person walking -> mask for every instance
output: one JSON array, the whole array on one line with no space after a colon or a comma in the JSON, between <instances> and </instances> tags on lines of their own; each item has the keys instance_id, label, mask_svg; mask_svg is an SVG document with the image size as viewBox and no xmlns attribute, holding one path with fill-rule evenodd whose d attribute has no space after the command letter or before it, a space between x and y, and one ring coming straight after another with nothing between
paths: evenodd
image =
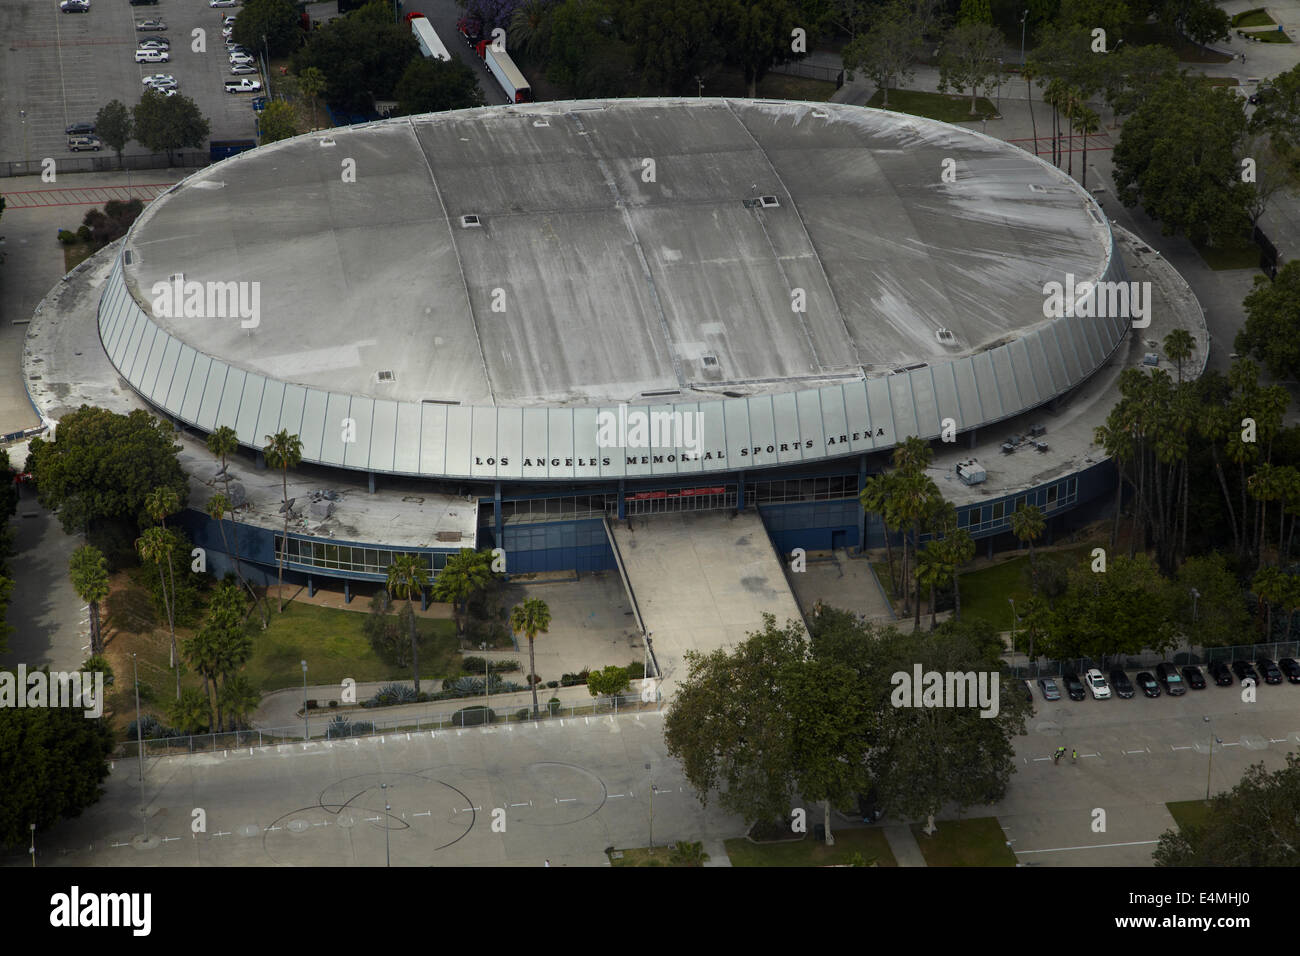
<instances>
[{"instance_id":1,"label":"person walking","mask_svg":"<svg viewBox=\"0 0 1300 956\"><path fill-rule=\"evenodd\" d=\"M1071 762L1073 763L1077 762L1077 749L1071 749Z\"/></svg>"},{"instance_id":2,"label":"person walking","mask_svg":"<svg viewBox=\"0 0 1300 956\"><path fill-rule=\"evenodd\" d=\"M1054 755L1053 760L1054 763L1058 763L1062 756L1064 755L1067 749L1063 746L1057 748Z\"/></svg>"}]
</instances>

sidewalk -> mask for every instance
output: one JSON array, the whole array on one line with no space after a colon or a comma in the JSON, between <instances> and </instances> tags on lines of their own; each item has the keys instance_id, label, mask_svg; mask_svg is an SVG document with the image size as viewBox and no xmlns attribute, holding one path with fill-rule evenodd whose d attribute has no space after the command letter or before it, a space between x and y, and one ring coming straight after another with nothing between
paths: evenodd
<instances>
[{"instance_id":1,"label":"sidewalk","mask_svg":"<svg viewBox=\"0 0 1300 956\"><path fill-rule=\"evenodd\" d=\"M928 865L910 828L907 824L896 824L883 827L884 834L899 867L924 867Z\"/></svg>"}]
</instances>

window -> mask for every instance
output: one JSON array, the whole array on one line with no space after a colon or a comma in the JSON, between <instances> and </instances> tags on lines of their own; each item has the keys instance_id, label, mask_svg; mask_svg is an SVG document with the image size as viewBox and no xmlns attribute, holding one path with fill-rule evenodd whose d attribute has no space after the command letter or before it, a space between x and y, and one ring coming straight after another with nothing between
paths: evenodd
<instances>
[{"instance_id":1,"label":"window","mask_svg":"<svg viewBox=\"0 0 1300 956\"><path fill-rule=\"evenodd\" d=\"M1004 516L1005 502L999 501L992 506L992 520L996 521L1001 520Z\"/></svg>"}]
</instances>

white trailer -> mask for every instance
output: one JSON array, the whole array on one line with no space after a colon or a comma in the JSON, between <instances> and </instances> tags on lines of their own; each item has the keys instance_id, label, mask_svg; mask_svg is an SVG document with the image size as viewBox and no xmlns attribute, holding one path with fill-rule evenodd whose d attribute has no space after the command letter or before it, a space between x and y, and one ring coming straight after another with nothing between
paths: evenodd
<instances>
[{"instance_id":1,"label":"white trailer","mask_svg":"<svg viewBox=\"0 0 1300 956\"><path fill-rule=\"evenodd\" d=\"M483 56L488 67L507 96L510 102L515 103L532 102L532 92L529 84L507 53L494 51L491 41L484 45Z\"/></svg>"},{"instance_id":2,"label":"white trailer","mask_svg":"<svg viewBox=\"0 0 1300 956\"><path fill-rule=\"evenodd\" d=\"M445 61L452 59L445 46L428 20L423 17L415 17L410 21L412 32L425 58L433 58Z\"/></svg>"}]
</instances>

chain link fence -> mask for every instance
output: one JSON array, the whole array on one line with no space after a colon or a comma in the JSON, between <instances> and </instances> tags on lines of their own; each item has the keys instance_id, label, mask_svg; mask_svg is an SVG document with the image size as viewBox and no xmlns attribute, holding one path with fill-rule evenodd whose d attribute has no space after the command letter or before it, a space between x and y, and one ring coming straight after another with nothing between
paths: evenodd
<instances>
[{"instance_id":1,"label":"chain link fence","mask_svg":"<svg viewBox=\"0 0 1300 956\"><path fill-rule=\"evenodd\" d=\"M1007 667L1009 676L1027 679L1046 677L1058 678L1068 671L1081 675L1088 669L1096 667L1105 672L1116 667L1128 671L1150 670L1163 661L1181 666L1189 664L1203 666L1215 661L1221 661L1227 664L1239 660L1252 662L1262 657L1276 661L1283 658L1300 658L1300 642L1292 641L1204 648L1183 649L1162 654L1147 650L1139 654L1108 656L1099 661L1088 659L1075 659L1026 662L1022 660Z\"/></svg>"},{"instance_id":2,"label":"chain link fence","mask_svg":"<svg viewBox=\"0 0 1300 956\"><path fill-rule=\"evenodd\" d=\"M123 155L121 165L111 151L89 156L83 155L58 157L58 169L60 173L114 172L126 169L143 170L178 168L192 169L209 165L211 161L208 151L177 151L172 157L165 154ZM36 176L43 172L43 160L0 161L0 177Z\"/></svg>"},{"instance_id":3,"label":"chain link fence","mask_svg":"<svg viewBox=\"0 0 1300 956\"><path fill-rule=\"evenodd\" d=\"M306 739L341 739L367 737L396 732L416 732L502 725L512 723L659 711L662 706L661 694L656 691L655 700L647 701L637 694L603 697L581 704L539 701L539 712L534 718L530 705L520 708L489 708L482 704L469 704L453 712L416 715L377 716L374 710L333 713L329 710L309 711L306 723L282 727L144 739L145 755L152 757L196 753L206 753L302 742ZM139 743L133 739L120 743L116 751L119 758L135 756Z\"/></svg>"}]
</instances>

